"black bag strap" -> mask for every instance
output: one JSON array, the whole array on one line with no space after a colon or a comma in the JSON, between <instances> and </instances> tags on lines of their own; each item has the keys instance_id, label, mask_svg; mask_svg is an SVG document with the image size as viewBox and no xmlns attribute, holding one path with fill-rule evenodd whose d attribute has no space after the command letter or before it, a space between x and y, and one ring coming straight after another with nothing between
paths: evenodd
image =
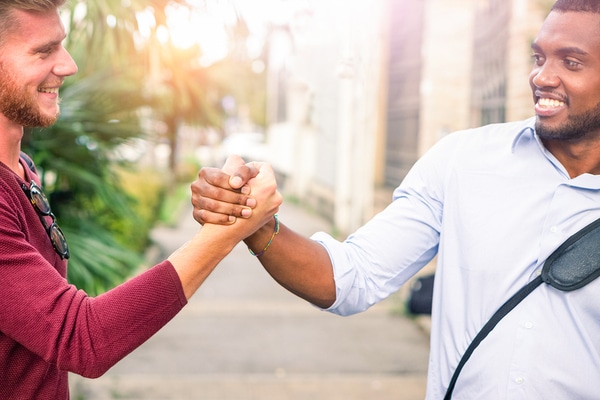
<instances>
[{"instance_id":1,"label":"black bag strap","mask_svg":"<svg viewBox=\"0 0 600 400\"><path fill-rule=\"evenodd\" d=\"M543 282L541 275L540 275L523 287L503 304L483 327L475 337L463 355L455 370L446 393L444 400L450 400L458 377L463 367L474 351L485 337L489 334L502 318L505 316L523 300L527 296Z\"/></svg>"},{"instance_id":2,"label":"black bag strap","mask_svg":"<svg viewBox=\"0 0 600 400\"><path fill-rule=\"evenodd\" d=\"M475 337L463 355L454 372L443 400L450 400L458 377L462 369L476 348L498 323L504 317L535 289L544 282L559 290L566 291L574 290L584 286L600 276L600 234L600 217L571 236L548 257L543 266L542 273L522 288L505 302L492 316ZM579 257L584 253L587 257ZM584 238L588 241L580 240Z\"/></svg>"}]
</instances>

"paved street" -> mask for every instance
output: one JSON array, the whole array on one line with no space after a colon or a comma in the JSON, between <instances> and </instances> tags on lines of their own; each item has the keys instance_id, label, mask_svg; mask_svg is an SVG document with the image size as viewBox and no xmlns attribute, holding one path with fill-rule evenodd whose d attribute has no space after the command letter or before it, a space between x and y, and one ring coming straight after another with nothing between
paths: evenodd
<instances>
[{"instance_id":1,"label":"paved street","mask_svg":"<svg viewBox=\"0 0 600 400\"><path fill-rule=\"evenodd\" d=\"M428 337L413 321L393 312L398 306L398 299L389 299L364 313L349 317L340 317L318 310L279 287L241 244L221 263L180 314L160 332L114 367L100 379L92 380L71 376L72 398L76 400L141 399L249 400L423 400L428 353ZM295 206L285 204L279 213L281 221L305 234L329 228L323 221ZM187 209L177 229L160 228L154 231L154 237L168 253L185 241L197 227Z\"/></svg>"}]
</instances>

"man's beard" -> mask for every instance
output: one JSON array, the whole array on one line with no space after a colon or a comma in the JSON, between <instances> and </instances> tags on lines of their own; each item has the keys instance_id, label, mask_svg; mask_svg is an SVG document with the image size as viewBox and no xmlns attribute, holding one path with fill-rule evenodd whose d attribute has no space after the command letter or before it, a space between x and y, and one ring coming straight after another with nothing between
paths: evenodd
<instances>
[{"instance_id":1,"label":"man's beard","mask_svg":"<svg viewBox=\"0 0 600 400\"><path fill-rule=\"evenodd\" d=\"M38 101L37 96L30 93L23 87L19 85L10 72L0 63L0 113L10 120L24 127L47 127L55 123L58 118L59 113L58 110L55 116L45 116L39 110Z\"/></svg>"},{"instance_id":2,"label":"man's beard","mask_svg":"<svg viewBox=\"0 0 600 400\"><path fill-rule=\"evenodd\" d=\"M592 132L597 132L600 136L600 102L595 108L579 115L570 116L566 122L560 126L553 128L545 126L538 116L537 119L535 129L539 137L543 139L554 140L577 140L585 137Z\"/></svg>"}]
</instances>

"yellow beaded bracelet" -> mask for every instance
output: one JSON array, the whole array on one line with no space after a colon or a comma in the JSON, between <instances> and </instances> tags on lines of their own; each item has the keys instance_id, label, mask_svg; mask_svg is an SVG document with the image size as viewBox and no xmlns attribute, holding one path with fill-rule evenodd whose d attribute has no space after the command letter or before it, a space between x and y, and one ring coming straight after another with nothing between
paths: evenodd
<instances>
[{"instance_id":1,"label":"yellow beaded bracelet","mask_svg":"<svg viewBox=\"0 0 600 400\"><path fill-rule=\"evenodd\" d=\"M280 227L279 220L277 214L274 215L275 223L275 227L272 235L265 247L264 247L262 251L255 253L249 248L248 249L250 253L251 254L256 257L259 257L263 255L267 250L271 244L274 238L279 232Z\"/></svg>"}]
</instances>

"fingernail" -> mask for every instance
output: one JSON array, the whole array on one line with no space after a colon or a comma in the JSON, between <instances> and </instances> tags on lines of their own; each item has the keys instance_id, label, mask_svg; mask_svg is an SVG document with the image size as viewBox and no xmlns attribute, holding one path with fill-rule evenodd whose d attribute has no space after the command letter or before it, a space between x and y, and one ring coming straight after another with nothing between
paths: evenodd
<instances>
[{"instance_id":1,"label":"fingernail","mask_svg":"<svg viewBox=\"0 0 600 400\"><path fill-rule=\"evenodd\" d=\"M247 195L251 194L250 193L250 187L248 185L244 185L241 189L241 193ZM240 180L241 182L241 179Z\"/></svg>"},{"instance_id":2,"label":"fingernail","mask_svg":"<svg viewBox=\"0 0 600 400\"><path fill-rule=\"evenodd\" d=\"M230 215L229 217L228 215L228 221L231 223L235 222L236 218L236 217Z\"/></svg>"},{"instance_id":3,"label":"fingernail","mask_svg":"<svg viewBox=\"0 0 600 400\"><path fill-rule=\"evenodd\" d=\"M239 188L242 184L242 179L238 176L234 176L233 178L232 176L230 183L233 188Z\"/></svg>"},{"instance_id":4,"label":"fingernail","mask_svg":"<svg viewBox=\"0 0 600 400\"><path fill-rule=\"evenodd\" d=\"M246 202L246 206L253 208L257 205L257 203L256 199L252 198L248 198Z\"/></svg>"},{"instance_id":5,"label":"fingernail","mask_svg":"<svg viewBox=\"0 0 600 400\"><path fill-rule=\"evenodd\" d=\"M250 209L243 209L241 213L242 217L249 218L252 214L252 210Z\"/></svg>"}]
</instances>

